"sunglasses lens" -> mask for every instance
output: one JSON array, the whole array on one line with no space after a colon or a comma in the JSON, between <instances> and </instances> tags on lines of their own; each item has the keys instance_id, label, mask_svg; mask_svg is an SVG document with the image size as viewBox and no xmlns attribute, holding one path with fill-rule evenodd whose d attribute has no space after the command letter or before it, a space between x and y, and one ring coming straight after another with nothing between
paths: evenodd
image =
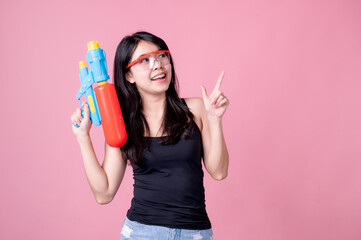
<instances>
[{"instance_id":1,"label":"sunglasses lens","mask_svg":"<svg viewBox=\"0 0 361 240\"><path fill-rule=\"evenodd\" d=\"M146 56L140 58L134 66L140 70L148 70L153 68L156 60L157 62L163 66L164 66L170 63L170 54L167 52L158 52L158 53L146 55Z\"/></svg>"}]
</instances>

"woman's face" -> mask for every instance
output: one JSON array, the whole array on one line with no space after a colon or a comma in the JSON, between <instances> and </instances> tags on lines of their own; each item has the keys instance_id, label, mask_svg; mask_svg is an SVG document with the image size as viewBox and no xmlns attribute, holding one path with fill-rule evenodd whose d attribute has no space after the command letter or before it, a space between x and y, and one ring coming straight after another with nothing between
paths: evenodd
<instances>
[{"instance_id":1,"label":"woman's face","mask_svg":"<svg viewBox=\"0 0 361 240\"><path fill-rule=\"evenodd\" d=\"M144 62L133 65L130 67L130 71L126 74L126 78L130 83L135 84L138 90L141 95L148 94L157 94L164 93L168 88L171 81L172 75L172 69L170 63L162 64L163 60L157 60L156 58L160 59L164 55L155 54L149 56L149 58L141 60ZM159 47L152 43L141 40L133 54L130 63L137 59L141 56L159 50ZM152 60L152 58L155 59L153 64L146 65L152 67L144 67L144 64L147 64L147 61Z\"/></svg>"}]
</instances>

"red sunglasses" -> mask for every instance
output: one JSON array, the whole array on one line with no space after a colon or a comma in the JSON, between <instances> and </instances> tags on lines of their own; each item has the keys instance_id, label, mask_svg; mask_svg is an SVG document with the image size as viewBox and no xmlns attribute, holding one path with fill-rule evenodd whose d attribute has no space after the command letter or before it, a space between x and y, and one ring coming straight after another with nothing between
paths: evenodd
<instances>
[{"instance_id":1,"label":"red sunglasses","mask_svg":"<svg viewBox=\"0 0 361 240\"><path fill-rule=\"evenodd\" d=\"M157 50L159 51L155 51L142 55L138 58L133 61L126 66L126 70L127 69L131 67L136 64L136 63L140 61L149 55L150 55L162 52L170 54L170 51L168 50Z\"/></svg>"}]
</instances>

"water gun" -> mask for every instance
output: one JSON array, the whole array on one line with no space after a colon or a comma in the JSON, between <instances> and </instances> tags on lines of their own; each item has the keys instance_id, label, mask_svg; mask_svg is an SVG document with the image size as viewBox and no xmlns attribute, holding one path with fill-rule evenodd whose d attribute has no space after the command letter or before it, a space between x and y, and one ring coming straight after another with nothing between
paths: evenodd
<instances>
[{"instance_id":1,"label":"water gun","mask_svg":"<svg viewBox=\"0 0 361 240\"><path fill-rule=\"evenodd\" d=\"M79 61L79 66L81 87L75 98L78 99L83 117L84 113L82 108L80 99L85 93L88 106L89 106L90 118L95 126L102 125L106 142L110 147L120 147L124 145L127 139L127 135L123 118L116 91L114 85L106 81L110 78L107 72L107 67L105 53L99 46L98 41L92 41L88 43L87 59L90 71L88 73L88 69L85 65L84 61ZM93 88L93 83L97 83L97 86ZM79 127L79 125L72 123L75 127Z\"/></svg>"}]
</instances>

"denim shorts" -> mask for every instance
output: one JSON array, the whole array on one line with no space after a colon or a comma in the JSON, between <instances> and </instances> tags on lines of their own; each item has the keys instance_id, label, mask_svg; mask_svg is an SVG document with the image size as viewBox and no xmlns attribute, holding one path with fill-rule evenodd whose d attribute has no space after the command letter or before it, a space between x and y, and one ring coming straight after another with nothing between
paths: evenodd
<instances>
[{"instance_id":1,"label":"denim shorts","mask_svg":"<svg viewBox=\"0 0 361 240\"><path fill-rule=\"evenodd\" d=\"M182 240L213 240L213 234L212 229L201 230L197 230L179 229L153 225L148 225L133 221L130 220L126 217L123 224L121 232L121 240Z\"/></svg>"}]
</instances>

